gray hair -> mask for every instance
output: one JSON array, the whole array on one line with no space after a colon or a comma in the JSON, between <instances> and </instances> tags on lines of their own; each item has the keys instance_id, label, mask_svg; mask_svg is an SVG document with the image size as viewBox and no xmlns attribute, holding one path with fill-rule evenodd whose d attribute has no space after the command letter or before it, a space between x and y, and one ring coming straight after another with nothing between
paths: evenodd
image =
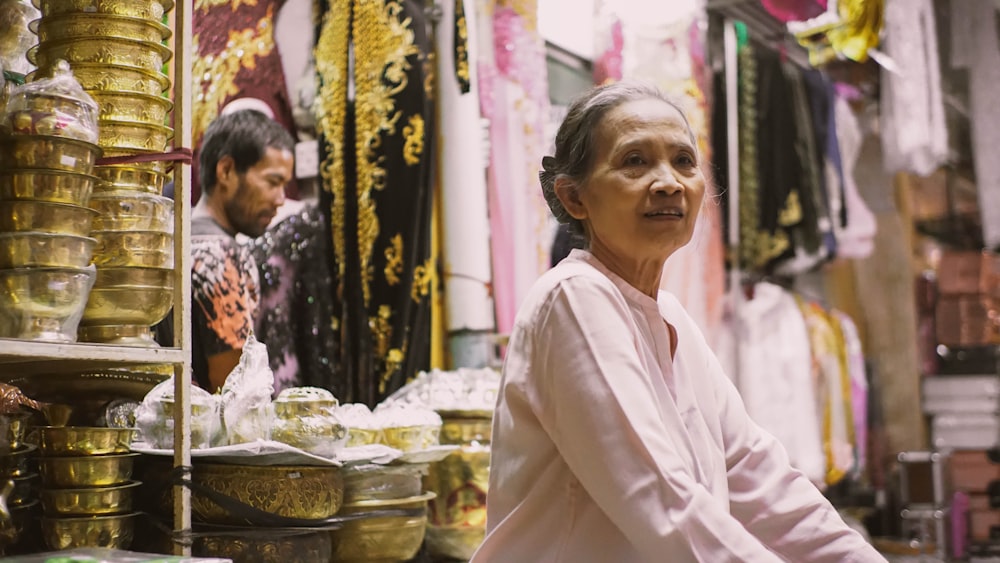
<instances>
[{"instance_id":1,"label":"gray hair","mask_svg":"<svg viewBox=\"0 0 1000 563\"><path fill-rule=\"evenodd\" d=\"M569 214L555 193L556 178L566 177L578 187L585 183L590 175L595 153L595 132L606 115L612 110L625 103L648 99L658 99L677 109L687 126L693 145L697 146L687 116L679 104L670 99L655 87L638 82L618 82L593 88L579 97L571 104L555 138L555 156L544 156L539 177L544 197L552 213L559 222L567 224L574 235L586 236L583 223Z\"/></svg>"}]
</instances>

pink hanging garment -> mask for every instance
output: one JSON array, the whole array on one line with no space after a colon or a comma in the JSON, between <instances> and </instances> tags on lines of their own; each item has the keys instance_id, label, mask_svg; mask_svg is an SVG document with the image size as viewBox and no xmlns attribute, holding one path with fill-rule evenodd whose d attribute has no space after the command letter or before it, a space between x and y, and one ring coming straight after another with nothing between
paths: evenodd
<instances>
[{"instance_id":1,"label":"pink hanging garment","mask_svg":"<svg viewBox=\"0 0 1000 563\"><path fill-rule=\"evenodd\" d=\"M783 22L808 20L821 14L826 10L827 4L826 0L760 0L763 7L775 18Z\"/></svg>"}]
</instances>

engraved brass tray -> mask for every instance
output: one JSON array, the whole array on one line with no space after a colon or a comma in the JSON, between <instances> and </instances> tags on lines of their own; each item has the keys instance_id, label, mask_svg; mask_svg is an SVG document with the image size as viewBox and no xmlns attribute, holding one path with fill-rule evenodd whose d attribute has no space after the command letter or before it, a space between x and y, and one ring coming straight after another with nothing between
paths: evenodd
<instances>
[{"instance_id":1,"label":"engraved brass tray","mask_svg":"<svg viewBox=\"0 0 1000 563\"><path fill-rule=\"evenodd\" d=\"M27 59L40 68L49 68L61 59L68 61L71 67L78 63L98 63L144 69L150 71L157 71L172 57L172 51L159 43L102 37L80 37L40 43L27 51Z\"/></svg>"},{"instance_id":2,"label":"engraved brass tray","mask_svg":"<svg viewBox=\"0 0 1000 563\"><path fill-rule=\"evenodd\" d=\"M170 29L157 21L146 19L106 14L86 13L68 13L54 16L47 16L29 23L29 29L36 34L40 42L46 42L79 37L103 37L135 40L139 41L156 42L167 40L171 35Z\"/></svg>"}]
</instances>

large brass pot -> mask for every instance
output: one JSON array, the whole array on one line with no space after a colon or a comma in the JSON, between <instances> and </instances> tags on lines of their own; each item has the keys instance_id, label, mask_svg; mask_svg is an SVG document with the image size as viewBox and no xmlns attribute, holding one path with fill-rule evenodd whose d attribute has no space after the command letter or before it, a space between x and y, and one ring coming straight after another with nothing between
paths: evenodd
<instances>
[{"instance_id":1,"label":"large brass pot","mask_svg":"<svg viewBox=\"0 0 1000 563\"><path fill-rule=\"evenodd\" d=\"M101 325L126 325L151 326L163 319L170 310L173 303L173 270L154 268L99 268L96 281L87 302L81 323L86 326Z\"/></svg>"},{"instance_id":2,"label":"large brass pot","mask_svg":"<svg viewBox=\"0 0 1000 563\"><path fill-rule=\"evenodd\" d=\"M172 269L174 265L174 242L173 235L169 233L149 231L93 231L92 235L97 241L92 262L100 268L126 267L164 268Z\"/></svg>"},{"instance_id":3,"label":"large brass pot","mask_svg":"<svg viewBox=\"0 0 1000 563\"><path fill-rule=\"evenodd\" d=\"M39 41L46 42L79 37L102 37L154 42L164 41L171 36L170 28L156 21L146 19L95 13L70 13L52 16L48 16L31 22L28 27L38 36Z\"/></svg>"},{"instance_id":4,"label":"large brass pot","mask_svg":"<svg viewBox=\"0 0 1000 563\"><path fill-rule=\"evenodd\" d=\"M87 207L68 204L24 200L0 201L0 232L34 232L73 235L83 237L89 236L93 219L99 213Z\"/></svg>"},{"instance_id":5,"label":"large brass pot","mask_svg":"<svg viewBox=\"0 0 1000 563\"><path fill-rule=\"evenodd\" d=\"M160 152L166 149L169 141L173 136L173 130L163 125L114 120L101 119L98 121L99 127L99 135L98 144L103 147L113 147L118 149Z\"/></svg>"},{"instance_id":6,"label":"large brass pot","mask_svg":"<svg viewBox=\"0 0 1000 563\"><path fill-rule=\"evenodd\" d=\"M345 522L341 528L329 531L334 545L331 562L344 563L392 563L410 560L415 557L423 542L427 523L426 508L428 500L433 498L433 492L403 499L362 501L343 506L341 514L359 516L369 513L374 513L369 517ZM403 510L415 511L414 515L378 516L376 511Z\"/></svg>"},{"instance_id":7,"label":"large brass pot","mask_svg":"<svg viewBox=\"0 0 1000 563\"><path fill-rule=\"evenodd\" d=\"M8 233L0 232L0 269L31 267L58 267L83 268L90 264L96 240L85 236L32 232Z\"/></svg>"},{"instance_id":8,"label":"large brass pot","mask_svg":"<svg viewBox=\"0 0 1000 563\"><path fill-rule=\"evenodd\" d=\"M156 170L139 166L123 165L111 165L109 166L97 166L94 170L94 175L103 180L104 184L100 187L102 195L110 197L118 195L122 197L129 197L134 191L143 192L160 197L169 176Z\"/></svg>"},{"instance_id":9,"label":"large brass pot","mask_svg":"<svg viewBox=\"0 0 1000 563\"><path fill-rule=\"evenodd\" d=\"M83 488L121 485L129 482L132 476L135 458L140 454L111 454L113 455L57 457L39 457L38 462L43 485L48 488Z\"/></svg>"},{"instance_id":10,"label":"large brass pot","mask_svg":"<svg viewBox=\"0 0 1000 563\"><path fill-rule=\"evenodd\" d=\"M329 561L332 553L330 534L326 531L319 531L304 529L271 529L260 527L248 528L240 535L240 530L227 527L217 535L212 535L212 529L200 530L192 548L193 555L200 557L212 557L230 559L234 561L262 563L312 563Z\"/></svg>"},{"instance_id":11,"label":"large brass pot","mask_svg":"<svg viewBox=\"0 0 1000 563\"><path fill-rule=\"evenodd\" d=\"M430 502L427 536L428 550L433 554L451 558L468 560L485 537L486 511L486 499L489 477L491 418L480 417L474 418L444 418L441 433L441 443L461 446L442 461L431 464L428 474L425 478L425 489L438 493L436 498Z\"/></svg>"},{"instance_id":12,"label":"large brass pot","mask_svg":"<svg viewBox=\"0 0 1000 563\"><path fill-rule=\"evenodd\" d=\"M257 509L282 517L316 520L330 518L340 510L343 498L343 482L339 466L256 466L206 463L196 462L193 469L192 480L196 487L191 496L192 518L195 522L238 526L252 524L249 520L222 507L198 489L204 488L229 497ZM172 488L167 480L170 465L159 460L147 460L141 478L158 498L158 506L152 508L167 517L172 511Z\"/></svg>"},{"instance_id":13,"label":"large brass pot","mask_svg":"<svg viewBox=\"0 0 1000 563\"><path fill-rule=\"evenodd\" d=\"M99 105L99 120L130 122L142 124L165 125L173 105L170 100L162 96L125 92L95 91L88 92Z\"/></svg>"},{"instance_id":14,"label":"large brass pot","mask_svg":"<svg viewBox=\"0 0 1000 563\"><path fill-rule=\"evenodd\" d=\"M0 142L0 170L13 173L18 169L43 169L53 171L63 171L87 174L92 172L96 159L101 156L102 150L100 146L80 140L60 136L40 135L12 135ZM73 203L86 204L86 201ZM31 179L30 182L35 183L36 179ZM4 194L5 198L12 197Z\"/></svg>"},{"instance_id":15,"label":"large brass pot","mask_svg":"<svg viewBox=\"0 0 1000 563\"><path fill-rule=\"evenodd\" d=\"M129 548L133 542L136 513L122 515L55 518L43 518L41 522L43 538L50 549L59 550L87 547L99 547L124 550Z\"/></svg>"},{"instance_id":16,"label":"large brass pot","mask_svg":"<svg viewBox=\"0 0 1000 563\"><path fill-rule=\"evenodd\" d=\"M172 51L159 43L102 37L78 37L41 43L29 49L26 55L28 60L40 68L49 68L61 59L69 62L71 66L77 63L99 63L143 69L149 71L157 71L172 57Z\"/></svg>"},{"instance_id":17,"label":"large brass pot","mask_svg":"<svg viewBox=\"0 0 1000 563\"><path fill-rule=\"evenodd\" d=\"M133 92L159 96L170 87L170 79L161 72L116 65L109 65L98 63L75 63L72 68L73 74L85 90L92 91Z\"/></svg>"},{"instance_id":18,"label":"large brass pot","mask_svg":"<svg viewBox=\"0 0 1000 563\"><path fill-rule=\"evenodd\" d=\"M137 432L136 428L120 428L65 426L47 426L38 429L40 451L43 456L85 456L129 453L132 440Z\"/></svg>"},{"instance_id":19,"label":"large brass pot","mask_svg":"<svg viewBox=\"0 0 1000 563\"><path fill-rule=\"evenodd\" d=\"M92 13L116 15L160 21L165 13L172 9L174 5L173 0L32 0L32 4L42 12L46 17L56 15L70 13Z\"/></svg>"},{"instance_id":20,"label":"large brass pot","mask_svg":"<svg viewBox=\"0 0 1000 563\"><path fill-rule=\"evenodd\" d=\"M141 483L134 481L121 485L115 486L72 489L42 489L39 493L45 515L51 517L80 516L115 515L131 513L133 506L133 495Z\"/></svg>"}]
</instances>

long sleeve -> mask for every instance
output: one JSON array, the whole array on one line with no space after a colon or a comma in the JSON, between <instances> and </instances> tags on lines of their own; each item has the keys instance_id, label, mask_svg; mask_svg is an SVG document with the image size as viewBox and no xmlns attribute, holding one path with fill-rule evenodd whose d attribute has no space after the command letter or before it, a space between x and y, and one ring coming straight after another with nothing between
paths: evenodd
<instances>
[{"instance_id":1,"label":"long sleeve","mask_svg":"<svg viewBox=\"0 0 1000 563\"><path fill-rule=\"evenodd\" d=\"M781 561L746 530L696 477L700 466L709 461L696 459L690 443L685 443L684 416L672 399L660 392L638 348L645 344L634 338L629 306L611 283L584 277L565 279L554 292L536 327L535 374L539 374L543 408L539 416L557 449L586 492L636 548L644 560L661 560L666 553L677 560L720 561Z\"/></svg>"},{"instance_id":2,"label":"long sleeve","mask_svg":"<svg viewBox=\"0 0 1000 563\"><path fill-rule=\"evenodd\" d=\"M784 450L771 435L760 429L749 417L735 388L724 374L714 357L709 356L706 371L719 385L721 416L732 514L752 533L769 547L790 561L807 561L814 563L849 561L854 562L884 562L884 558L856 532L847 527L839 515L813 484L800 472L791 468Z\"/></svg>"}]
</instances>

